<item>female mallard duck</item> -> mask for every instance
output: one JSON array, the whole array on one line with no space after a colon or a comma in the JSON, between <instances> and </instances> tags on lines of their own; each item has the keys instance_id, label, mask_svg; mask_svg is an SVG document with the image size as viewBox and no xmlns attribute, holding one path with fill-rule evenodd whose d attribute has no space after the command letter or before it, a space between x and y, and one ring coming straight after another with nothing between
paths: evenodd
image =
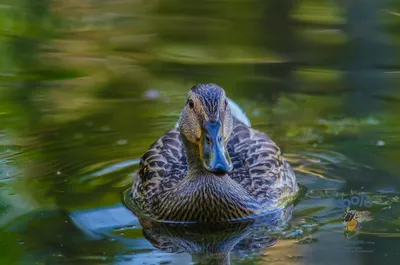
<instances>
[{"instance_id":1,"label":"female mallard duck","mask_svg":"<svg viewBox=\"0 0 400 265\"><path fill-rule=\"evenodd\" d=\"M133 205L134 210L153 219L167 221L185 221L212 222L232 220L258 214L279 207L284 199L293 196L298 190L295 175L289 164L282 155L278 146L264 134L247 126L232 115L224 90L215 84L200 84L195 86L189 91L187 102L181 113L180 119L178 124L154 143L141 159L138 175L135 179L129 198Z\"/></svg>"}]
</instances>

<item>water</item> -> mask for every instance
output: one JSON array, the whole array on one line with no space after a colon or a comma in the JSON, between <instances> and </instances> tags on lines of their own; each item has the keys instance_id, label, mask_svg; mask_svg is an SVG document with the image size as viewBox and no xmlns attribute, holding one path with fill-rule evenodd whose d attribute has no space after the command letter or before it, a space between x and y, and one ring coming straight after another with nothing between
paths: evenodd
<instances>
[{"instance_id":1,"label":"water","mask_svg":"<svg viewBox=\"0 0 400 265\"><path fill-rule=\"evenodd\" d=\"M399 205L400 170L399 161L400 134L398 14L400 6L396 1L352 1L346 4L342 1L204 1L193 3L185 1L65 1L3 0L0 6L0 264L189 264L193 263L270 264L398 264L400 257L398 246L400 240ZM202 82L214 82L225 88L228 96L237 102L246 113L255 128L265 132L279 144L295 170L299 183L307 187L307 192L291 213L291 217L269 227L264 224L227 226L203 234L189 227L182 230L141 223L122 203L122 193L131 185L141 154L161 135L175 125L191 85ZM345 239L343 215L346 210L339 202L364 195L371 201L372 207L350 208L369 211L373 221L358 212L358 218L364 218L356 236ZM160 241L172 243L160 248Z\"/></svg>"}]
</instances>

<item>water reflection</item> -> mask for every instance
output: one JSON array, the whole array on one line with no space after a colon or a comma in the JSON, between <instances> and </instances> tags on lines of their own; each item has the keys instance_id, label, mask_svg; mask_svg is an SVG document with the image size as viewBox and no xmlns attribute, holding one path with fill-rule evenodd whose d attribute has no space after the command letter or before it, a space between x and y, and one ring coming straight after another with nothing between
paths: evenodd
<instances>
[{"instance_id":1,"label":"water reflection","mask_svg":"<svg viewBox=\"0 0 400 265\"><path fill-rule=\"evenodd\" d=\"M292 215L293 205L285 209L270 213L264 216L237 222L217 223L212 225L190 224L175 224L156 222L139 218L141 224L143 228L143 234L148 241L154 246L162 251L171 252L186 252L192 255L195 264L210 265L226 265L231 264L230 259L230 255L231 251L255 252L261 249L265 249L274 245L278 240L278 235L272 232L280 226L282 226L288 222Z\"/></svg>"},{"instance_id":2,"label":"water reflection","mask_svg":"<svg viewBox=\"0 0 400 265\"><path fill-rule=\"evenodd\" d=\"M135 264L148 263L152 264L160 257L160 262L167 262L172 259L173 264L189 264L187 253L191 255L191 260L197 264L209 264L222 265L231 263L231 251L236 256L247 256L251 254L260 253L277 243L279 237L284 236L283 232L292 216L293 205L261 216L233 222L217 223L210 225L155 222L150 220L136 217L126 208L121 205L115 205L111 207L105 207L88 210L74 211L69 214L69 218L74 227L79 229L91 243L103 249L107 246L119 249L119 253L115 256L104 253L104 258L114 260L115 264ZM66 258L79 260L88 258L87 254L80 255L76 253L69 255L62 251ZM160 252L150 249L148 242ZM144 255L150 251L154 255ZM71 228L67 229L72 232L74 229L68 224ZM184 261L184 263L179 263L179 260ZM143 237L148 241L146 243Z\"/></svg>"},{"instance_id":3,"label":"water reflection","mask_svg":"<svg viewBox=\"0 0 400 265\"><path fill-rule=\"evenodd\" d=\"M189 264L192 259L188 254L160 252L142 237L139 221L126 210L113 212L113 206L121 201L120 193L131 185L138 159L152 142L175 124L186 97L188 87L197 83L212 82L220 84L245 111L256 129L266 132L275 140L290 159L300 182L309 188L308 196L295 208L291 224L303 235L279 241L269 249L271 256L256 254L256 258L246 257L232 263L266 264L280 257L282 264L399 264L399 201L387 206L378 201L388 201L387 187L397 196L400 187L398 158L400 149L399 116L399 0L375 1L256 0L214 1L152 1L110 0L70 1L3 0L0 8L0 264L127 264L160 263ZM368 192L378 200L371 211L375 219L365 229L364 240L376 242L375 253L337 255L343 244L342 212L335 208L331 191L349 194L355 190ZM137 228L126 228L130 224Z\"/></svg>"}]
</instances>

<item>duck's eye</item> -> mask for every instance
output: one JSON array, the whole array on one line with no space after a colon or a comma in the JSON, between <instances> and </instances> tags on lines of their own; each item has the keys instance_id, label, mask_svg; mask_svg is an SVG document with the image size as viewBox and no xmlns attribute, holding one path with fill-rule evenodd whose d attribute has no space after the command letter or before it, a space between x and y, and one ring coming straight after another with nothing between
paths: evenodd
<instances>
[{"instance_id":1,"label":"duck's eye","mask_svg":"<svg viewBox=\"0 0 400 265\"><path fill-rule=\"evenodd\" d=\"M228 105L228 101L225 99L224 105L225 109L226 109Z\"/></svg>"},{"instance_id":2,"label":"duck's eye","mask_svg":"<svg viewBox=\"0 0 400 265\"><path fill-rule=\"evenodd\" d=\"M218 142L222 142L222 136L219 136L218 138Z\"/></svg>"},{"instance_id":3,"label":"duck's eye","mask_svg":"<svg viewBox=\"0 0 400 265\"><path fill-rule=\"evenodd\" d=\"M189 99L191 100L188 100L188 104L191 109L195 108L194 107L194 103L193 100Z\"/></svg>"},{"instance_id":4,"label":"duck's eye","mask_svg":"<svg viewBox=\"0 0 400 265\"><path fill-rule=\"evenodd\" d=\"M211 142L211 141L210 137L206 135L205 138L207 144L210 144Z\"/></svg>"}]
</instances>

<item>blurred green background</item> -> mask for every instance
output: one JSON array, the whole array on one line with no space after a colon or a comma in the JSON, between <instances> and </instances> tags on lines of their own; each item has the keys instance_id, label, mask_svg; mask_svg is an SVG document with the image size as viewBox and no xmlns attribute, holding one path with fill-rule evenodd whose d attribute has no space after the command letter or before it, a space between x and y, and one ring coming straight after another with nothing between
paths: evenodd
<instances>
[{"instance_id":1,"label":"blurred green background","mask_svg":"<svg viewBox=\"0 0 400 265\"><path fill-rule=\"evenodd\" d=\"M254 127L269 134L281 147L294 166L300 182L319 194L332 190L348 193L359 189L375 195L383 193L397 194L400 183L399 157L400 151L400 2L393 0L377 1L355 0L217 0L213 1L155 0L1 0L0 8L0 264L113 264L114 253L124 253L124 244L88 243L83 240L78 229L68 222L68 212L114 205L121 201L121 192L131 185L138 160L148 146L176 123L190 87L198 83L215 83L223 87L228 95L246 111ZM390 236L375 235L375 240L381 240L382 252L349 257L349 264L373 264L387 257L387 264L398 264L399 257L393 246L398 243L399 218L395 217L370 229ZM301 219L310 214L317 215L331 204L309 196L297 216ZM302 252L306 258L294 261L284 255L283 264L329 264L334 261L325 256L319 260ZM244 259L245 264L265 264L265 257L258 256ZM324 223L340 223L339 216L320 215ZM319 248L311 243L310 249Z\"/></svg>"}]
</instances>

